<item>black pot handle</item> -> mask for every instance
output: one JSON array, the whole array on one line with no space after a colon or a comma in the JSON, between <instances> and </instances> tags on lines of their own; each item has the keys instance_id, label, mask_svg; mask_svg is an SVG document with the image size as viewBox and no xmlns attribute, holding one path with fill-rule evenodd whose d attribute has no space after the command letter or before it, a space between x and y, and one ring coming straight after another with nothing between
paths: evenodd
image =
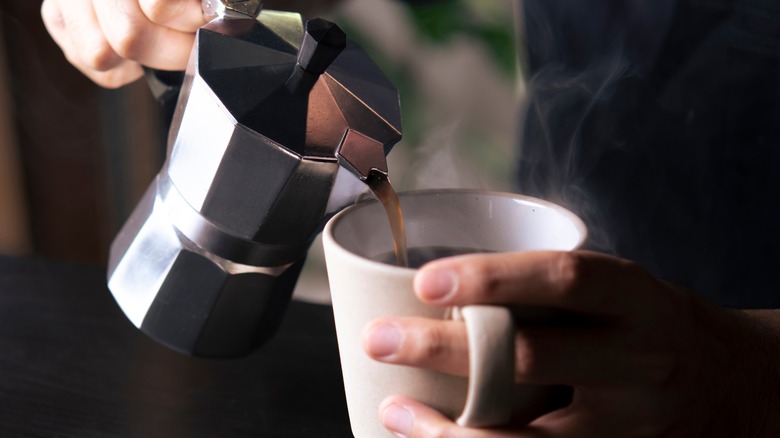
<instances>
[{"instance_id":1,"label":"black pot handle","mask_svg":"<svg viewBox=\"0 0 780 438\"><path fill-rule=\"evenodd\" d=\"M161 104L163 121L166 131L170 126L176 107L176 105L183 81L185 75L185 71L170 71L158 70L144 67L145 75L147 82L154 97Z\"/></svg>"}]
</instances>

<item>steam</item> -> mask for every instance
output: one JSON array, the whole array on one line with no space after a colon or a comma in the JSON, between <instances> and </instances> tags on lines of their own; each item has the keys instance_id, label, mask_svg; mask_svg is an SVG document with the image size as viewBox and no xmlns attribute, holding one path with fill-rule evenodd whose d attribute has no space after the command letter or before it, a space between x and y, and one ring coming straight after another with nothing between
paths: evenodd
<instances>
[{"instance_id":1,"label":"steam","mask_svg":"<svg viewBox=\"0 0 780 438\"><path fill-rule=\"evenodd\" d=\"M525 111L520 123L523 129L519 151L519 191L565 205L584 219L589 229L589 248L614 253L618 243L614 237L621 233L610 219L614 203L625 202L617 186L636 179L632 173L638 171L625 164L642 162L649 155L642 144L627 144L626 138L636 138L635 114L627 116L619 108L638 108L634 85L653 64L671 20L675 1L659 0L652 2L626 2L586 0L523 0L515 10L518 29L524 37L525 63L531 73L527 82ZM653 199L646 199L647 208L652 209Z\"/></svg>"},{"instance_id":2,"label":"steam","mask_svg":"<svg viewBox=\"0 0 780 438\"><path fill-rule=\"evenodd\" d=\"M486 188L489 184L476 168L459 152L456 139L462 124L458 119L445 125L430 130L422 143L414 152L413 164L409 170L412 186L416 189L443 188Z\"/></svg>"},{"instance_id":3,"label":"steam","mask_svg":"<svg viewBox=\"0 0 780 438\"><path fill-rule=\"evenodd\" d=\"M609 57L591 65L582 73L572 74L558 65L546 67L535 74L528 85L529 96L524 121L526 128L523 133L520 150L520 192L539 196L568 207L585 219L589 227L589 244L597 249L611 252L614 246L607 231L611 227L604 212L609 207L586 190L584 180L601 162L601 158L625 149L626 145L617 141L616 123L588 128L601 130L597 133L589 132L589 138L596 136L601 140L583 145L581 140L588 118L598 113L613 98L617 83L631 75L630 63L622 57L613 58ZM583 147L590 148L584 152Z\"/></svg>"}]
</instances>

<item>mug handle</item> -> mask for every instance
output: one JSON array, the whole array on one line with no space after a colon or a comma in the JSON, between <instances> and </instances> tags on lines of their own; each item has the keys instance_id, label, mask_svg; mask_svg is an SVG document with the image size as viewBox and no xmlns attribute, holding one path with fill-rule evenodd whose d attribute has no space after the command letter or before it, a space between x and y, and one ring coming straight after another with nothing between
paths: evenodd
<instances>
[{"instance_id":1,"label":"mug handle","mask_svg":"<svg viewBox=\"0 0 780 438\"><path fill-rule=\"evenodd\" d=\"M456 309L453 315L455 319L463 319L466 323L469 348L469 377L467 398L463 412L456 421L459 425L469 427L486 427L507 424L512 414L512 406L514 382L515 354L514 340L515 336L515 324L508 308L499 306L479 305L471 305Z\"/></svg>"}]
</instances>

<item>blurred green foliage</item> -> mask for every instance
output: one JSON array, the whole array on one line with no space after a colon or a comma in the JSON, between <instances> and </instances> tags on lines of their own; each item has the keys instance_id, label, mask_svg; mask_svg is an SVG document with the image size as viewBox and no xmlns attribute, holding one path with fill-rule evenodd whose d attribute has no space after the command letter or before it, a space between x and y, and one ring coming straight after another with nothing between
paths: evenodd
<instances>
[{"instance_id":1,"label":"blurred green foliage","mask_svg":"<svg viewBox=\"0 0 780 438\"><path fill-rule=\"evenodd\" d=\"M453 47L448 47L456 38L464 38L483 46L487 55L493 60L496 70L506 74L507 94L515 91L511 84L518 80L514 16L508 12L507 1L487 0L426 0L410 1L386 0L402 4L406 13L400 19L408 19L414 33L412 40L422 43L421 53L434 52L440 48L445 53ZM373 39L364 34L367 30L359 26L354 26L349 19L342 19L337 21L351 39L364 48L398 89L402 107L403 141L395 149L403 149L411 159L415 159L418 148L429 145L431 132L442 128L440 119L432 119L427 111L431 109L431 95L421 90L420 73L409 63L388 58L374 43ZM506 189L514 174L514 160L507 152L514 144L514 139L500 136L494 132L466 124L460 125L456 119L443 122L457 126L450 137L444 140L458 163L468 163L466 171L476 176L487 175L490 181L486 184L493 189ZM403 190L413 188L414 176L410 174L407 181L400 178L393 181L397 188ZM495 181L502 181L506 184L497 186ZM477 81L487 79L480 77L471 79Z\"/></svg>"},{"instance_id":2,"label":"blurred green foliage","mask_svg":"<svg viewBox=\"0 0 780 438\"><path fill-rule=\"evenodd\" d=\"M412 19L421 35L434 43L446 43L455 35L468 35L484 44L501 70L511 76L515 74L516 64L515 38L511 20L504 22L488 22L484 20L480 20L471 13L467 0L434 0L422 2L413 2L409 8Z\"/></svg>"}]
</instances>

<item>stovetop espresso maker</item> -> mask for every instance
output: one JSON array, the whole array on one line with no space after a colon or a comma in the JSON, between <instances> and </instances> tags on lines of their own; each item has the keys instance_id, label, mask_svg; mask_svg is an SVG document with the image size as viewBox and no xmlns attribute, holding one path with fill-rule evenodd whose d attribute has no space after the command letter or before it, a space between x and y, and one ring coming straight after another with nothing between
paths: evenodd
<instances>
[{"instance_id":1,"label":"stovetop espresso maker","mask_svg":"<svg viewBox=\"0 0 780 438\"><path fill-rule=\"evenodd\" d=\"M111 245L109 260L108 287L127 317L147 335L185 354L208 357L235 357L251 353L275 332L284 314L310 244L328 217L367 191L364 181L371 172L387 172L386 155L402 135L398 92L369 57L334 24L321 19L308 20L293 12L262 11L260 0L202 0L204 15L213 19L199 30L171 125L165 164Z\"/></svg>"}]
</instances>

